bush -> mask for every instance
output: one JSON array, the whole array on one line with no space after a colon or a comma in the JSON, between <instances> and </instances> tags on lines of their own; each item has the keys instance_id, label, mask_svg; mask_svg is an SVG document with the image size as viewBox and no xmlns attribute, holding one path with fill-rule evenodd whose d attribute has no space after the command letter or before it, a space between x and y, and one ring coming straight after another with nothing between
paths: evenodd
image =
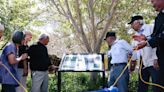
<instances>
[{"instance_id":1,"label":"bush","mask_svg":"<svg viewBox=\"0 0 164 92\"><path fill-rule=\"evenodd\" d=\"M69 72L71 73L62 73L61 89L62 92L85 92L85 91L98 89L103 86L100 85L102 85L102 81L99 76L98 81L99 82L94 85L91 83L90 78L90 74L88 73L73 73ZM57 76L51 75L49 85L49 91L52 92L57 91Z\"/></svg>"},{"instance_id":2,"label":"bush","mask_svg":"<svg viewBox=\"0 0 164 92\"><path fill-rule=\"evenodd\" d=\"M134 72L130 77L129 88L129 92L137 92L138 86L139 85L138 78L138 73L136 73ZM149 88L148 92L154 92L152 90L152 86L149 86Z\"/></svg>"},{"instance_id":3,"label":"bush","mask_svg":"<svg viewBox=\"0 0 164 92\"><path fill-rule=\"evenodd\" d=\"M129 88L129 92L137 92L138 86L138 73L132 73L130 76Z\"/></svg>"},{"instance_id":4,"label":"bush","mask_svg":"<svg viewBox=\"0 0 164 92\"><path fill-rule=\"evenodd\" d=\"M83 92L91 90L95 90L103 88L102 87L103 82L101 76L99 75L97 79L97 83L93 85L91 81L90 80L90 73L77 73L73 72L75 73L68 72L70 73L66 72L68 73L62 73L61 90L61 92ZM129 87L129 92L137 92L138 84L138 75L137 73L133 73L130 78ZM49 77L49 92L57 92L57 75L53 74L50 74ZM31 84L31 79L32 78L28 77L27 84L29 92L30 92ZM107 84L107 79L106 77L106 83L104 84ZM150 89L149 92L152 92ZM151 87L150 88L151 90Z\"/></svg>"}]
</instances>

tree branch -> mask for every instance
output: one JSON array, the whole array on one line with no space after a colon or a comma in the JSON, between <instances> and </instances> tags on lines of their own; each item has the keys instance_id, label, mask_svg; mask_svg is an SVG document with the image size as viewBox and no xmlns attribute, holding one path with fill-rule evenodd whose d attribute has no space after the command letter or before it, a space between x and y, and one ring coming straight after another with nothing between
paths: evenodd
<instances>
[{"instance_id":1,"label":"tree branch","mask_svg":"<svg viewBox=\"0 0 164 92\"><path fill-rule=\"evenodd\" d=\"M61 8L64 14L66 15L66 11L65 10L62 6L60 0L59 1L59 5Z\"/></svg>"},{"instance_id":2,"label":"tree branch","mask_svg":"<svg viewBox=\"0 0 164 92\"><path fill-rule=\"evenodd\" d=\"M59 1L59 4L58 4L54 0L51 0L51 1L54 5L55 6L59 14L63 15L63 16L67 17L64 8L61 5ZM60 6L60 8L59 7ZM60 9L60 8L62 8ZM63 9L61 10L61 9Z\"/></svg>"},{"instance_id":3,"label":"tree branch","mask_svg":"<svg viewBox=\"0 0 164 92\"><path fill-rule=\"evenodd\" d=\"M103 29L102 35L100 35L100 38L97 43L96 46L95 50L96 52L100 52L100 49L102 41L106 33L107 32L112 20L113 16L115 12L115 9L117 5L119 0L112 0L112 2L108 9L109 9L107 20L106 24Z\"/></svg>"},{"instance_id":4,"label":"tree branch","mask_svg":"<svg viewBox=\"0 0 164 92\"><path fill-rule=\"evenodd\" d=\"M92 27L91 32L92 30L92 36L94 41L93 42L93 48L94 50L96 45L97 39L97 37L95 23L94 16L94 12L93 8L94 0L88 0L88 6L89 16L91 24L91 29Z\"/></svg>"},{"instance_id":5,"label":"tree branch","mask_svg":"<svg viewBox=\"0 0 164 92\"><path fill-rule=\"evenodd\" d=\"M88 42L87 37L83 29L82 19L81 15L81 11L79 7L80 7L79 0L75 0L77 10L76 8L77 12L77 14L80 26L80 30L83 41L83 43L84 43L86 48L88 52L92 52L91 46L90 46Z\"/></svg>"},{"instance_id":6,"label":"tree branch","mask_svg":"<svg viewBox=\"0 0 164 92\"><path fill-rule=\"evenodd\" d=\"M100 24L106 19L103 19L99 21L96 25L96 29L98 29L99 24Z\"/></svg>"},{"instance_id":7,"label":"tree branch","mask_svg":"<svg viewBox=\"0 0 164 92\"><path fill-rule=\"evenodd\" d=\"M79 29L77 24L73 18L72 14L70 10L69 3L68 5L68 0L65 0L65 2L67 10L67 14L70 21L73 26L77 32L80 32L80 29Z\"/></svg>"}]
</instances>

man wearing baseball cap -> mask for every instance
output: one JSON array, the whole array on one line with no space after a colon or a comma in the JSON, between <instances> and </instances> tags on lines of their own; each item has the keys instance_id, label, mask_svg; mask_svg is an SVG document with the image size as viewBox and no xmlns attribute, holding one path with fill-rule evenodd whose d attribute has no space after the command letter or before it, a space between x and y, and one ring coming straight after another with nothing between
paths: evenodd
<instances>
[{"instance_id":1,"label":"man wearing baseball cap","mask_svg":"<svg viewBox=\"0 0 164 92\"><path fill-rule=\"evenodd\" d=\"M116 33L114 32L107 32L106 36L104 40L106 40L107 44L111 47L109 51L108 52L108 58L111 58L110 64L111 62L110 74L109 83L108 81L109 86L112 86L125 67L127 65L129 53L130 55L132 52L132 48L128 43L127 41L123 40L117 40L116 35ZM129 75L129 72L127 68L125 71L117 83L118 84L116 84L119 90L119 92L128 92Z\"/></svg>"},{"instance_id":2,"label":"man wearing baseball cap","mask_svg":"<svg viewBox=\"0 0 164 92\"><path fill-rule=\"evenodd\" d=\"M138 60L136 60L140 62L137 64L141 64L139 63L143 62L142 65L143 63L142 67L138 67L141 68L141 72L143 80L147 81L148 83L150 78L151 78L153 83L157 83L157 77L159 68L157 60L156 49L155 47L154 49L150 47L145 47L142 49L137 51ZM135 16L131 17L131 21L127 24L130 24L132 29L136 32L134 36L133 37L134 40L132 42L132 46L135 47L136 47L138 43L139 45L140 40L138 40L138 37L142 35L143 35L149 38L150 36L153 32L154 26L151 24L145 24L142 16L138 15ZM139 79L138 92L147 92L148 90L148 85L142 82L140 76ZM157 91L157 87L153 86L153 92L156 92Z\"/></svg>"}]
</instances>

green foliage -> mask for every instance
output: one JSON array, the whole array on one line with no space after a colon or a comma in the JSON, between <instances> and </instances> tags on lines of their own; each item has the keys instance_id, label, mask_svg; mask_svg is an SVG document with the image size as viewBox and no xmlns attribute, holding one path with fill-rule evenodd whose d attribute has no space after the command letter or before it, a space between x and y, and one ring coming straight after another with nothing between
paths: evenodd
<instances>
[{"instance_id":1,"label":"green foliage","mask_svg":"<svg viewBox=\"0 0 164 92\"><path fill-rule=\"evenodd\" d=\"M96 78L99 80L98 81L95 85L91 85L90 77L88 76L91 74L87 73L62 73L62 79L61 84L62 82L61 87L61 92L84 92L90 90L100 89L102 88L101 84L102 86L102 80L100 76ZM50 74L49 77L49 83L48 88L49 86L49 92L57 92L57 75L54 75ZM30 92L31 84L31 78L29 77L28 76L27 85L29 92Z\"/></svg>"},{"instance_id":2,"label":"green foliage","mask_svg":"<svg viewBox=\"0 0 164 92\"><path fill-rule=\"evenodd\" d=\"M41 21L38 22L36 19L42 11L40 9L36 10L38 11L32 12L33 9L35 9L37 4L36 4L35 0L0 0L0 23L4 25L5 26L4 39L5 37L4 41L0 42L3 43L8 42L10 39L12 32L16 30L21 30L21 31L26 29L26 30L30 28L29 25L32 24L33 24L34 27L35 23L37 25L41 25ZM34 20L34 24L33 22Z\"/></svg>"},{"instance_id":3,"label":"green foliage","mask_svg":"<svg viewBox=\"0 0 164 92\"><path fill-rule=\"evenodd\" d=\"M76 72L72 73L62 73L62 77L61 92L84 92L88 91L101 89L103 84L101 76L98 76L97 79L98 79L97 83L93 85L91 81L90 80L89 73L79 73ZM129 87L129 92L137 92L138 86L138 73L134 72L135 73L131 74L130 78ZM49 92L57 92L57 75L50 74L49 77ZM27 84L29 92L30 92L31 84L31 79L32 78L28 77ZM148 92L152 92L151 85ZM105 85L107 85L107 79L106 77L106 81Z\"/></svg>"},{"instance_id":4,"label":"green foliage","mask_svg":"<svg viewBox=\"0 0 164 92\"><path fill-rule=\"evenodd\" d=\"M85 85L89 83L87 83L89 80L89 76L81 73L77 74L65 73L61 75L63 76L62 79L62 92L72 92L70 91L74 92L78 92L79 91L80 92L84 90L88 89L88 86ZM84 85L81 85L82 84Z\"/></svg>"},{"instance_id":5,"label":"green foliage","mask_svg":"<svg viewBox=\"0 0 164 92\"><path fill-rule=\"evenodd\" d=\"M137 92L138 86L138 73L132 73L130 77L129 88L129 92Z\"/></svg>"},{"instance_id":6,"label":"green foliage","mask_svg":"<svg viewBox=\"0 0 164 92\"><path fill-rule=\"evenodd\" d=\"M34 6L34 3L32 1L26 0L1 0L0 5L0 22L5 25L5 27L6 31L4 32L8 32L8 31L10 32L15 30L19 30L24 28L29 23L32 16L30 12L32 7Z\"/></svg>"},{"instance_id":7,"label":"green foliage","mask_svg":"<svg viewBox=\"0 0 164 92\"><path fill-rule=\"evenodd\" d=\"M32 85L31 86L32 82L31 77L29 75L27 78L27 88L28 92L30 92Z\"/></svg>"},{"instance_id":8,"label":"green foliage","mask_svg":"<svg viewBox=\"0 0 164 92\"><path fill-rule=\"evenodd\" d=\"M46 24L41 20L35 20L31 23L36 26L42 26Z\"/></svg>"},{"instance_id":9,"label":"green foliage","mask_svg":"<svg viewBox=\"0 0 164 92\"><path fill-rule=\"evenodd\" d=\"M129 88L129 92L137 92L138 87L139 83L138 78L138 74L139 73L135 72L133 73L132 73L130 77ZM152 90L152 86L149 86L149 88L148 92L154 92Z\"/></svg>"},{"instance_id":10,"label":"green foliage","mask_svg":"<svg viewBox=\"0 0 164 92\"><path fill-rule=\"evenodd\" d=\"M49 86L49 92L57 92L57 76L55 75L49 75L49 83L48 88Z\"/></svg>"}]
</instances>

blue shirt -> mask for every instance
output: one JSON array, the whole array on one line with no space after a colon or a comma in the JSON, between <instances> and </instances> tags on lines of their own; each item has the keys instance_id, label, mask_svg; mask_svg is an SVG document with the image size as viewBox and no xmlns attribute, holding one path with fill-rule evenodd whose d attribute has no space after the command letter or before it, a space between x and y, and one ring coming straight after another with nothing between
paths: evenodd
<instances>
[{"instance_id":1,"label":"blue shirt","mask_svg":"<svg viewBox=\"0 0 164 92\"><path fill-rule=\"evenodd\" d=\"M17 49L14 43L9 43L4 49L1 55L1 59L3 64L6 65L6 66L17 79L19 80L18 75L18 69L17 71L18 67L18 64L10 64L8 60L8 55L13 54L16 56L17 56ZM2 76L1 74L2 79L1 80L2 84L5 84L18 85L18 84L14 79L4 67L1 67L1 72Z\"/></svg>"},{"instance_id":2,"label":"blue shirt","mask_svg":"<svg viewBox=\"0 0 164 92\"><path fill-rule=\"evenodd\" d=\"M0 84L2 81L2 73L1 68L2 66L0 64ZM1 63L1 58L0 61Z\"/></svg>"}]
</instances>

